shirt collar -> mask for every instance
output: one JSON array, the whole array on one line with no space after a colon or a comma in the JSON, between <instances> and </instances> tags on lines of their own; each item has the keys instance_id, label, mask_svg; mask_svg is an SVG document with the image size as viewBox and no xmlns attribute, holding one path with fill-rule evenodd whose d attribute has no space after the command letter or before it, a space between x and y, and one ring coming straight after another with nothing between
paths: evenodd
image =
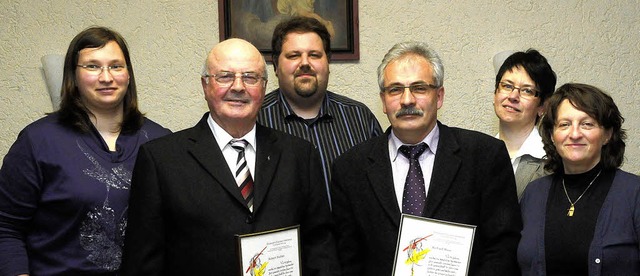
<instances>
[{"instance_id":1,"label":"shirt collar","mask_svg":"<svg viewBox=\"0 0 640 276\"><path fill-rule=\"evenodd\" d=\"M225 147L230 143L232 139L235 139L219 125L214 121L209 114L207 121L209 126L218 145L221 150ZM253 149L256 149L256 128L255 123L253 127L249 132L239 139L243 139L247 141L249 145L251 145Z\"/></svg>"},{"instance_id":2,"label":"shirt collar","mask_svg":"<svg viewBox=\"0 0 640 276\"><path fill-rule=\"evenodd\" d=\"M435 155L436 153L439 140L439 127L437 123L433 129L422 141L428 145L428 151ZM404 145L394 133L392 129L389 138L389 150L392 163L397 157L399 152L399 148Z\"/></svg>"},{"instance_id":3,"label":"shirt collar","mask_svg":"<svg viewBox=\"0 0 640 276\"><path fill-rule=\"evenodd\" d=\"M514 160L525 155L529 155L533 157L538 159L542 159L546 154L544 150L544 145L541 136L539 135L538 128L534 127L516 154L511 160ZM499 139L499 133L495 137Z\"/></svg>"},{"instance_id":4,"label":"shirt collar","mask_svg":"<svg viewBox=\"0 0 640 276\"><path fill-rule=\"evenodd\" d=\"M282 111L286 118L298 118L301 120L305 120L300 117L294 112L284 96L284 92L278 88L277 93L279 101L282 103ZM318 115L316 118L319 119L325 117L333 117L330 113L329 103L330 101L329 96L330 98L330 92L327 90L323 99L323 102Z\"/></svg>"},{"instance_id":5,"label":"shirt collar","mask_svg":"<svg viewBox=\"0 0 640 276\"><path fill-rule=\"evenodd\" d=\"M521 147L517 155L519 157L525 155L529 155L536 158L541 159L545 156L544 145L541 137L539 134L538 130L535 126Z\"/></svg>"}]
</instances>

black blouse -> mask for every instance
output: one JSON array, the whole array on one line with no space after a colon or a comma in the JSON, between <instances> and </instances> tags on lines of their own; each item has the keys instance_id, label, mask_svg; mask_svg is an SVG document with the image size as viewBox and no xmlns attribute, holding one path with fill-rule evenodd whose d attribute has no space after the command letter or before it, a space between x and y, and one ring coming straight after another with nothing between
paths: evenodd
<instances>
[{"instance_id":1,"label":"black blouse","mask_svg":"<svg viewBox=\"0 0 640 276\"><path fill-rule=\"evenodd\" d=\"M599 164L587 172L573 175L557 174L553 179L547 203L547 209L545 225L545 247L547 275L588 275L588 252L594 234L596 223L600 210L610 188L615 174L615 170L601 170L603 165ZM567 197L567 193L571 201L575 203L573 216L568 216L568 210L571 205ZM583 197L576 201L584 191ZM587 189L593 179L593 184ZM563 187L563 178L566 192Z\"/></svg>"}]
</instances>

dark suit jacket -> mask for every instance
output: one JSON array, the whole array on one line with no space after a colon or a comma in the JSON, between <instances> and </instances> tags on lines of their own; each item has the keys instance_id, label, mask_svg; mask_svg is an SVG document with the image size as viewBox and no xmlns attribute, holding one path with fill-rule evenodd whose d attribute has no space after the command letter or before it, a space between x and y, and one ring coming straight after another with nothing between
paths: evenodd
<instances>
[{"instance_id":1,"label":"dark suit jacket","mask_svg":"<svg viewBox=\"0 0 640 276\"><path fill-rule=\"evenodd\" d=\"M514 177L505 144L497 139L478 132L448 127L438 122L440 130L439 142L425 208L424 217L468 224L477 225L470 264L469 275L519 275L516 259L516 251L522 225L516 194ZM353 148L335 161L332 174L332 197L334 217L337 229L339 255L344 275L388 275L392 272L401 213L394 192L392 172L388 149L389 128L384 135L372 139Z\"/></svg>"},{"instance_id":2,"label":"dark suit jacket","mask_svg":"<svg viewBox=\"0 0 640 276\"><path fill-rule=\"evenodd\" d=\"M133 173L128 222L122 268L124 275L241 275L239 266L235 235L251 233L296 225L300 225L302 253L303 275L338 275L339 266L335 251L335 242L332 232L331 217L318 154L311 144L299 138L258 125L256 131L257 148L256 171L254 178L254 213L247 208L230 170L207 123L208 112L196 126L156 140L141 147Z\"/></svg>"}]
</instances>

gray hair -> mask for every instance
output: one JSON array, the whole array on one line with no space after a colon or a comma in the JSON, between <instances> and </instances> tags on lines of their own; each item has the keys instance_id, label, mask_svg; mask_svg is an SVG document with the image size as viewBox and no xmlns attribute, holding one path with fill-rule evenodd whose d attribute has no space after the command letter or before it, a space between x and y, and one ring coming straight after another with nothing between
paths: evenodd
<instances>
[{"instance_id":1,"label":"gray hair","mask_svg":"<svg viewBox=\"0 0 640 276\"><path fill-rule=\"evenodd\" d=\"M407 42L402 42L394 45L385 55L377 70L378 80L380 91L384 91L384 71L388 65L388 64L405 56L413 54L423 57L431 64L433 71L433 77L434 85L440 87L443 85L444 69L442 62L438 54L425 43L423 42L409 41Z\"/></svg>"}]
</instances>

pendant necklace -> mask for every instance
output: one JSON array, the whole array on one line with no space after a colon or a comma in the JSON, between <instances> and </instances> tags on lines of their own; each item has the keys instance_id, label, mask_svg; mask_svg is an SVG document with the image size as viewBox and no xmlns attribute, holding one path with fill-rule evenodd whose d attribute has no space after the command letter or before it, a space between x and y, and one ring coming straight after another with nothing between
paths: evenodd
<instances>
[{"instance_id":1,"label":"pendant necklace","mask_svg":"<svg viewBox=\"0 0 640 276\"><path fill-rule=\"evenodd\" d=\"M562 183L565 194L570 204L570 208L568 209L567 216L572 217L574 213L575 209L575 205L582 197L595 181L600 174L602 170L601 169L598 173L576 200L572 202L569 196L565 185L564 178L562 179Z\"/></svg>"}]
</instances>

